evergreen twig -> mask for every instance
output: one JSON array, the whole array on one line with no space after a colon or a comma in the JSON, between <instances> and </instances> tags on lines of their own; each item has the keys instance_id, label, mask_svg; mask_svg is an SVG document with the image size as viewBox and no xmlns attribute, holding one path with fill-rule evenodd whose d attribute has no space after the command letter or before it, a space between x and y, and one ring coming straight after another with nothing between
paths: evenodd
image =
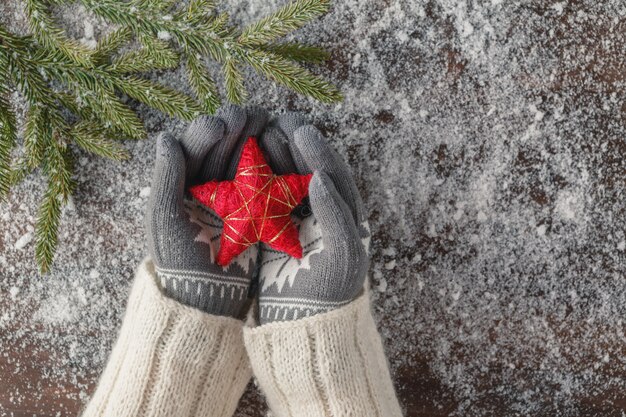
<instances>
[{"instance_id":1,"label":"evergreen twig","mask_svg":"<svg viewBox=\"0 0 626 417\"><path fill-rule=\"evenodd\" d=\"M36 241L35 256L41 271L45 273L48 271L53 260L58 240L58 229L60 221L62 205L59 200L59 193L55 185L50 182L40 205L37 216L35 237Z\"/></svg>"},{"instance_id":2,"label":"evergreen twig","mask_svg":"<svg viewBox=\"0 0 626 417\"><path fill-rule=\"evenodd\" d=\"M117 27L100 39L93 50L68 37L56 24L49 9L71 0L24 0L31 36L13 35L0 24L0 202L12 187L39 167L48 184L37 214L35 255L41 271L48 271L54 258L63 204L67 203L75 187L73 154L76 147L93 154L116 160L126 159L129 153L116 141L121 138L142 138L147 136L141 120L121 97L128 97L171 116L189 120L203 112L212 113L221 105L218 89L204 62L212 59L222 66L226 99L241 104L247 97L243 74L243 66L248 66L264 76L297 92L325 102L342 100L339 91L332 85L298 64L303 63L321 63L329 57L321 48L279 40L329 10L329 0L295 0L275 12L242 30L230 26L227 13L216 13L214 0L189 0L183 4L175 0L78 0L89 11ZM141 77L143 73L176 68L182 63L195 98ZM9 94L15 91L22 95L28 104L21 150L16 156L18 142L16 117L9 101Z\"/></svg>"},{"instance_id":3,"label":"evergreen twig","mask_svg":"<svg viewBox=\"0 0 626 417\"><path fill-rule=\"evenodd\" d=\"M330 58L330 54L322 48L291 42L286 43L270 44L263 46L263 50L278 55L296 62L320 64L326 61Z\"/></svg>"},{"instance_id":4,"label":"evergreen twig","mask_svg":"<svg viewBox=\"0 0 626 417\"><path fill-rule=\"evenodd\" d=\"M211 114L215 112L220 105L220 101L215 83L204 67L202 65L199 57L195 55L191 54L187 56L186 67L188 77L190 85L195 92L196 96L202 107L203 111Z\"/></svg>"},{"instance_id":5,"label":"evergreen twig","mask_svg":"<svg viewBox=\"0 0 626 417\"><path fill-rule=\"evenodd\" d=\"M245 29L239 37L239 42L244 45L263 45L276 40L301 27L308 22L327 12L329 7L329 0L302 0L289 3L274 13L262 19Z\"/></svg>"},{"instance_id":6,"label":"evergreen twig","mask_svg":"<svg viewBox=\"0 0 626 417\"><path fill-rule=\"evenodd\" d=\"M127 28L123 27L115 30L101 38L97 43L96 47L91 56L92 60L95 65L100 65L104 64L111 59L111 58L115 53L132 39L132 32Z\"/></svg>"},{"instance_id":7,"label":"evergreen twig","mask_svg":"<svg viewBox=\"0 0 626 417\"><path fill-rule=\"evenodd\" d=\"M230 58L223 64L226 94L229 101L238 104L244 102L247 96L248 95L243 83L243 76L238 68L234 59Z\"/></svg>"},{"instance_id":8,"label":"evergreen twig","mask_svg":"<svg viewBox=\"0 0 626 417\"><path fill-rule=\"evenodd\" d=\"M57 51L76 64L83 66L89 66L91 61L91 51L77 42L67 38L62 30L55 25L52 19L48 14L49 3L44 0L26 0L26 11L30 29L41 45L48 49Z\"/></svg>"},{"instance_id":9,"label":"evergreen twig","mask_svg":"<svg viewBox=\"0 0 626 417\"><path fill-rule=\"evenodd\" d=\"M106 135L106 129L103 129L97 122L91 121L82 121L75 124L72 128L71 135L75 142L82 148L87 151L96 155L115 160L125 160L129 158L128 152L120 145Z\"/></svg>"},{"instance_id":10,"label":"evergreen twig","mask_svg":"<svg viewBox=\"0 0 626 417\"><path fill-rule=\"evenodd\" d=\"M11 153L17 142L17 134L16 119L14 114L6 97L8 92L0 83L0 203L6 197L9 191L11 175ZM3 73L1 63L0 64L0 75Z\"/></svg>"},{"instance_id":11,"label":"evergreen twig","mask_svg":"<svg viewBox=\"0 0 626 417\"><path fill-rule=\"evenodd\" d=\"M137 37L166 39L176 45L188 69L187 73L191 87L205 109L215 108L216 98L211 87L204 89L200 87L202 79L209 79L207 74L199 71L199 57L210 57L223 65L226 95L229 100L235 103L242 103L247 96L240 66L246 64L265 76L298 92L324 102L336 102L342 99L340 92L331 84L298 65L298 63L320 63L329 57L322 49L293 42L281 43L276 41L326 12L329 7L329 0L295 0L268 16L240 31L228 26L228 17L226 13L218 14L212 13L214 5L210 0L192 0L186 10L177 11L169 8L159 0L136 0L128 2L121 2L114 0L81 0L85 7L97 15L111 22L129 28ZM165 10L173 14L162 15Z\"/></svg>"}]
</instances>

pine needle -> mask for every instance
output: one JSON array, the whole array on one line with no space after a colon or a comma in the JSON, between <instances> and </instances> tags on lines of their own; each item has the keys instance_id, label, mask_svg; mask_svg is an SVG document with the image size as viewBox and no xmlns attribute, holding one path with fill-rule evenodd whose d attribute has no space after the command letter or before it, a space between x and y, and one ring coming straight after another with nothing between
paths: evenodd
<instances>
[{"instance_id":1,"label":"pine needle","mask_svg":"<svg viewBox=\"0 0 626 417\"><path fill-rule=\"evenodd\" d=\"M98 41L95 49L90 49L70 38L57 25L50 12L51 7L66 4L71 0L23 0L31 34L26 36L13 35L0 24L0 199L6 196L11 187L39 168L48 181L36 221L36 258L43 272L50 268L56 247L62 205L68 201L74 189L72 148L76 146L92 154L116 160L126 159L129 153L116 141L120 138L144 138L146 134L142 121L125 101L130 98L171 116L189 120L203 112L214 113L221 103L217 87L204 62L211 59L221 65L227 100L241 104L247 97L243 73L247 65L267 78L298 92L325 102L340 101L341 95L334 86L301 67L299 63L322 63L329 55L319 48L294 42L281 42L281 38L328 11L330 0L295 0L243 30L230 26L227 13L216 13L214 0L190 0L185 7L175 0L79 0L87 10L117 27ZM177 68L182 62L185 66L187 79L195 98L166 86L143 78L141 74ZM7 99L7 92L16 90L26 98L28 109L24 130L22 151L11 160L18 141L15 117Z\"/></svg>"},{"instance_id":2,"label":"pine needle","mask_svg":"<svg viewBox=\"0 0 626 417\"><path fill-rule=\"evenodd\" d=\"M48 114L48 108L38 104L32 104L29 109L26 120L24 136L25 162L29 168L33 169L40 165L43 159L46 151L52 140L52 131Z\"/></svg>"},{"instance_id":3,"label":"pine needle","mask_svg":"<svg viewBox=\"0 0 626 417\"><path fill-rule=\"evenodd\" d=\"M323 49L318 47L289 42L289 43L270 44L263 46L263 50L280 56L298 63L307 63L320 64L326 61L330 58L330 54Z\"/></svg>"},{"instance_id":4,"label":"pine needle","mask_svg":"<svg viewBox=\"0 0 626 417\"><path fill-rule=\"evenodd\" d=\"M59 193L55 184L50 182L42 200L38 211L36 225L36 238L35 257L42 273L48 272L52 263L58 240L58 229L60 221L62 205L59 200Z\"/></svg>"},{"instance_id":5,"label":"pine needle","mask_svg":"<svg viewBox=\"0 0 626 417\"><path fill-rule=\"evenodd\" d=\"M60 131L53 131L53 138L43 163L43 168L44 172L49 178L62 202L67 202L75 186L75 182L72 178L73 172L73 159L70 149L58 143Z\"/></svg>"},{"instance_id":6,"label":"pine needle","mask_svg":"<svg viewBox=\"0 0 626 417\"><path fill-rule=\"evenodd\" d=\"M8 194L11 184L11 153L16 144L17 138L16 118L8 102L5 98L6 91L0 86L0 203L4 200Z\"/></svg>"},{"instance_id":7,"label":"pine needle","mask_svg":"<svg viewBox=\"0 0 626 417\"><path fill-rule=\"evenodd\" d=\"M188 17L191 18L198 15L206 16L210 15L216 6L215 2L211 0L190 0L187 10Z\"/></svg>"},{"instance_id":8,"label":"pine needle","mask_svg":"<svg viewBox=\"0 0 626 417\"><path fill-rule=\"evenodd\" d=\"M238 68L234 59L228 59L224 64L224 71L225 85L227 97L230 102L237 104L244 102L247 96L247 92L243 83L243 76Z\"/></svg>"},{"instance_id":9,"label":"pine needle","mask_svg":"<svg viewBox=\"0 0 626 417\"><path fill-rule=\"evenodd\" d=\"M132 139L140 139L145 138L146 134L142 123L138 116L129 108L121 102L112 89L100 87L89 92L81 97L88 106L94 109L93 114L105 127L112 127L119 130Z\"/></svg>"},{"instance_id":10,"label":"pine needle","mask_svg":"<svg viewBox=\"0 0 626 417\"><path fill-rule=\"evenodd\" d=\"M327 12L329 7L329 1L319 0L299 0L288 4L274 13L264 18L245 29L238 39L241 44L258 46L276 40L301 27L305 24Z\"/></svg>"},{"instance_id":11,"label":"pine needle","mask_svg":"<svg viewBox=\"0 0 626 417\"><path fill-rule=\"evenodd\" d=\"M300 93L314 98L322 102L331 103L343 100L342 96L338 89L329 83L319 77L314 75L304 68L291 61L273 53L264 51L255 51L250 53L241 53L242 59L258 71L277 82L284 85L293 90Z\"/></svg>"},{"instance_id":12,"label":"pine needle","mask_svg":"<svg viewBox=\"0 0 626 417\"><path fill-rule=\"evenodd\" d=\"M168 87L151 82L147 80L131 76L126 76L112 81L116 88L133 98L171 116L177 117L186 120L191 120L200 114L200 109L196 102L188 96Z\"/></svg>"},{"instance_id":13,"label":"pine needle","mask_svg":"<svg viewBox=\"0 0 626 417\"><path fill-rule=\"evenodd\" d=\"M171 69L177 67L179 62L179 58L175 52L168 48L157 51L155 50L145 49L129 51L116 58L110 68L110 71L124 74L148 72L155 70Z\"/></svg>"},{"instance_id":14,"label":"pine needle","mask_svg":"<svg viewBox=\"0 0 626 417\"><path fill-rule=\"evenodd\" d=\"M106 136L106 130L102 129L98 124L92 121L81 121L72 127L71 136L80 147L87 151L96 155L119 161L129 159L129 154L125 149L117 143Z\"/></svg>"},{"instance_id":15,"label":"pine needle","mask_svg":"<svg viewBox=\"0 0 626 417\"><path fill-rule=\"evenodd\" d=\"M129 42L132 38L132 33L127 27L122 27L101 38L97 43L96 47L92 54L92 60L96 65L100 65L110 61L113 55L118 52L119 49Z\"/></svg>"},{"instance_id":16,"label":"pine needle","mask_svg":"<svg viewBox=\"0 0 626 417\"><path fill-rule=\"evenodd\" d=\"M26 11L28 18L30 29L39 42L45 47L59 52L76 64L87 67L91 65L91 51L77 42L66 37L63 31L56 26L48 13L49 4L43 0L26 0Z\"/></svg>"},{"instance_id":17,"label":"pine needle","mask_svg":"<svg viewBox=\"0 0 626 417\"><path fill-rule=\"evenodd\" d=\"M197 98L201 105L204 112L212 114L217 110L220 105L220 100L215 83L206 70L197 56L193 55L188 55L186 65L187 75L191 86Z\"/></svg>"},{"instance_id":18,"label":"pine needle","mask_svg":"<svg viewBox=\"0 0 626 417\"><path fill-rule=\"evenodd\" d=\"M203 0L191 1L185 13L175 13L164 18L148 6L160 1L141 2L143 7L137 7L137 1L128 3L111 0L81 0L87 9L110 22L128 27L137 37L166 38L178 46L186 63L191 55L207 56L223 64L227 99L234 103L242 103L247 96L243 83L242 71L238 66L245 62L268 78L280 83L297 92L325 102L335 102L341 100L341 96L336 88L296 64L300 62L319 63L329 56L318 48L291 43L281 44L274 42L323 14L329 9L329 0L295 0L268 16L249 26L239 33L228 26L228 14L212 14L214 6L212 2ZM192 86L197 83L199 74L188 71L189 82ZM277 59L276 65L265 65L258 60Z\"/></svg>"}]
</instances>

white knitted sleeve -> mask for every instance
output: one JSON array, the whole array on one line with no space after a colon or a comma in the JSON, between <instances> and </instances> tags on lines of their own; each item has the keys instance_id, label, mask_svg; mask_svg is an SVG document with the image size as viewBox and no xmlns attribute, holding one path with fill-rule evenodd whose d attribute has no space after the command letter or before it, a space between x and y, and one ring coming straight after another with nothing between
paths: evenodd
<instances>
[{"instance_id":1,"label":"white knitted sleeve","mask_svg":"<svg viewBox=\"0 0 626 417\"><path fill-rule=\"evenodd\" d=\"M275 322L254 328L244 328L244 338L254 373L272 411L276 417L336 417L340 416L369 417L400 417L402 413L395 394L382 344L371 313L368 295L366 293L348 305L333 311L294 321Z\"/></svg>"},{"instance_id":2,"label":"white knitted sleeve","mask_svg":"<svg viewBox=\"0 0 626 417\"><path fill-rule=\"evenodd\" d=\"M164 296L155 283L153 263L147 259L140 267L133 285L119 336L95 392L82 417L158 417L162 416L193 417L197 416L230 417L234 413L240 397L251 376L251 371L243 343L242 322L233 318L213 316L178 303Z\"/></svg>"}]
</instances>

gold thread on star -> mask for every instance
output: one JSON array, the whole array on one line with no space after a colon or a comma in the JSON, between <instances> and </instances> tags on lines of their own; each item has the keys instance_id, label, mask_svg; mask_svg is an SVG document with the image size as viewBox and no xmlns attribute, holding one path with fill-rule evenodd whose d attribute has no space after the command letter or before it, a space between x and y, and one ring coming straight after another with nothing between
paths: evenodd
<instances>
[{"instance_id":1,"label":"gold thread on star","mask_svg":"<svg viewBox=\"0 0 626 417\"><path fill-rule=\"evenodd\" d=\"M221 265L225 265L235 256L258 241L264 241L275 249L280 250L297 257L302 257L302 249L298 237L298 232L291 220L291 212L308 193L308 185L311 176L294 174L280 176L274 175L264 158L254 138L249 138L244 146L235 177L232 181L211 182L190 188L193 196L217 212L224 221L224 230L218 260Z\"/></svg>"}]
</instances>

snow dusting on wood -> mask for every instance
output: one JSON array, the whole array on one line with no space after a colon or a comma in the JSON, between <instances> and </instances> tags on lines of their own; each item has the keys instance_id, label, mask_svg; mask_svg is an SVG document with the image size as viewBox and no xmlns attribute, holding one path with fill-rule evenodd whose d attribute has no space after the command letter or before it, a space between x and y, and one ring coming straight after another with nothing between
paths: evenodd
<instances>
[{"instance_id":1,"label":"snow dusting on wood","mask_svg":"<svg viewBox=\"0 0 626 417\"><path fill-rule=\"evenodd\" d=\"M298 32L298 40L325 45L333 54L329 64L313 69L341 87L346 101L334 106L323 105L280 88L249 71L250 101L278 112L305 111L352 167L368 208L371 230L373 303L399 395L407 416L619 416L626 410L626 101L626 4L622 1L581 1L337 0L328 16ZM134 159L120 164L93 158L77 150L77 192L61 223L59 248L52 273L38 276L31 241L37 204L45 185L33 175L0 208L0 411L20 410L44 416L75 415L88 399L115 340L123 314L133 272L146 253L143 220L155 150L154 136L164 128L180 132L184 125L140 106L138 110L152 135L148 140L124 142ZM71 36L89 44L109 29L79 7L57 11ZM282 0L233 0L221 4L240 24L252 21L287 3ZM24 32L22 2L11 0L0 4L0 21ZM266 410L254 389L249 390L236 416L263 416ZM156 74L159 80L185 90L182 72Z\"/></svg>"}]
</instances>

